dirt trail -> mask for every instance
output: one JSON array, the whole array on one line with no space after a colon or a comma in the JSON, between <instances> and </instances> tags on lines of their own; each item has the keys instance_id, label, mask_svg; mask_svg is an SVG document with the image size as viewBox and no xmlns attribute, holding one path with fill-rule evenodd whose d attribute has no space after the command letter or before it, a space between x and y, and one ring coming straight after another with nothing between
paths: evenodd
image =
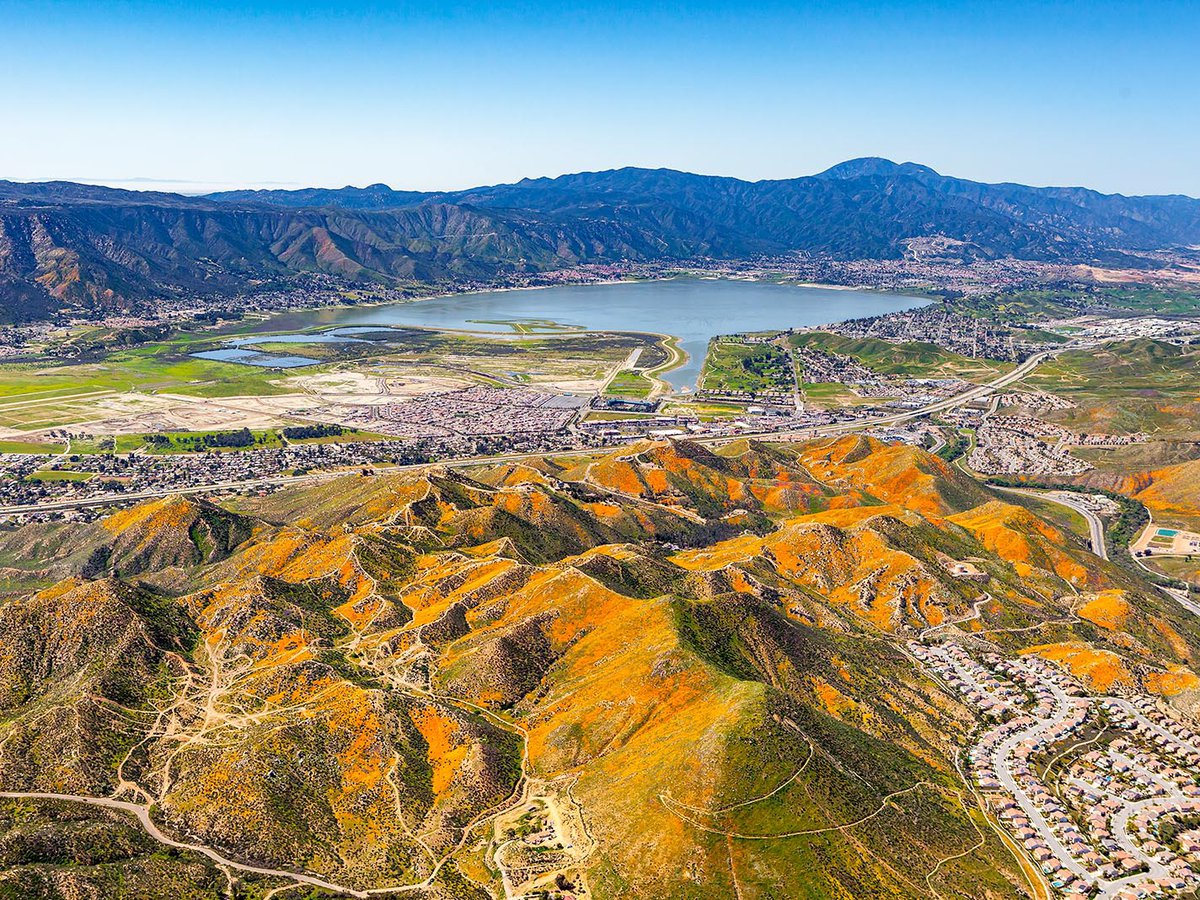
<instances>
[{"instance_id":1,"label":"dirt trail","mask_svg":"<svg viewBox=\"0 0 1200 900\"><path fill-rule=\"evenodd\" d=\"M266 876L283 878L359 898L367 898L370 893L329 882L321 878L303 873L255 866L231 860L209 847L177 841L163 833L152 820L149 807L127 801L78 795L43 792L6 792L0 792L0 798L60 801L83 804L121 811L132 814L149 836L163 845L200 854L211 860L220 867Z\"/></svg>"},{"instance_id":2,"label":"dirt trail","mask_svg":"<svg viewBox=\"0 0 1200 900\"><path fill-rule=\"evenodd\" d=\"M856 820L839 825L774 834L750 834L716 828L697 821L679 810L688 808L675 800L667 793L661 793L657 796L664 806L676 816L694 827L706 832L740 840L764 841L815 835L854 828L878 816L898 797L910 794L923 787L930 790L937 790L938 786L931 782L922 780L906 788L891 793L884 797L879 807L874 811Z\"/></svg>"}]
</instances>

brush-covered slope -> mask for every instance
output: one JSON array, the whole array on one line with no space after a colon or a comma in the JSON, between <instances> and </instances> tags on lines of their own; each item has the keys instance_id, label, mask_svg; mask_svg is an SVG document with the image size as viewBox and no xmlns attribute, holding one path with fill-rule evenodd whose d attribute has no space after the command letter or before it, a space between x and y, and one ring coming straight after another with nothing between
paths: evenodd
<instances>
[{"instance_id":1,"label":"brush-covered slope","mask_svg":"<svg viewBox=\"0 0 1200 900\"><path fill-rule=\"evenodd\" d=\"M1195 692L1200 637L1186 616L1025 508L1009 505L924 451L846 438L799 445L734 444L717 453L686 443L646 443L596 458L347 478L221 505L154 502L115 513L56 558L58 568L80 570L50 590L19 592L0 608L0 790L110 799L147 810L163 833L225 856L238 891L287 886L290 871L350 891L395 887L428 897L482 897L568 890L597 897L1018 898L1026 891L1014 859L981 823L954 765L975 724L971 714L910 661L904 642L934 629L960 629L1007 652L1040 653L1105 689L1126 684L1170 697ZM181 872L201 897L213 870L187 853L160 864L144 856L145 835L126 814L59 804L38 805L38 831L53 848L72 847L79 829L123 829L109 858L85 854L65 881L62 848L36 868L27 853L0 855L0 884L36 884L43 897L72 897L102 876L144 885L148 866L161 865L162 885L137 896L175 898ZM101 573L82 571L100 537L118 562ZM4 548L37 546L45 530L8 536Z\"/></svg>"},{"instance_id":2,"label":"brush-covered slope","mask_svg":"<svg viewBox=\"0 0 1200 900\"><path fill-rule=\"evenodd\" d=\"M195 628L183 609L142 589L111 579L92 581L71 579L49 589L0 607L0 718L5 724L0 746L0 785L52 791L70 789L107 794L122 778L115 763L134 744L137 728L130 721L149 717L145 711L170 690L172 676L180 673L195 638Z\"/></svg>"},{"instance_id":3,"label":"brush-covered slope","mask_svg":"<svg viewBox=\"0 0 1200 900\"><path fill-rule=\"evenodd\" d=\"M8 900L57 900L61 898L122 898L169 897L178 900L223 900L229 896L227 879L210 860L194 852L167 852L124 813L61 801L0 799L0 896Z\"/></svg>"},{"instance_id":4,"label":"brush-covered slope","mask_svg":"<svg viewBox=\"0 0 1200 900\"><path fill-rule=\"evenodd\" d=\"M185 567L208 563L224 558L252 535L252 522L205 501L196 501L181 497L169 497L114 514L102 523L102 528L112 536L108 549L108 565L117 574L128 575L157 571L171 567Z\"/></svg>"},{"instance_id":5,"label":"brush-covered slope","mask_svg":"<svg viewBox=\"0 0 1200 900\"><path fill-rule=\"evenodd\" d=\"M1115 486L1143 503L1155 517L1177 524L1181 523L1195 529L1200 529L1200 460L1193 460L1174 465L1136 473Z\"/></svg>"},{"instance_id":6,"label":"brush-covered slope","mask_svg":"<svg viewBox=\"0 0 1200 900\"><path fill-rule=\"evenodd\" d=\"M821 483L839 492L862 491L884 503L898 503L921 514L937 517L971 508L990 499L976 482L945 461L905 444L886 445L870 437L852 435L814 442L803 447L797 458Z\"/></svg>"},{"instance_id":7,"label":"brush-covered slope","mask_svg":"<svg viewBox=\"0 0 1200 900\"><path fill-rule=\"evenodd\" d=\"M1073 188L1033 188L1010 184L983 184L939 175L926 167L866 158L835 167L817 176L755 183L667 170L619 169L442 193L396 192L382 185L337 190L235 191L204 198L157 192L134 192L67 183L21 184L0 181L0 315L7 320L42 317L62 307L121 310L165 294L238 291L315 274L364 283L408 286L542 271L587 263L708 257L735 258L800 251L853 259L902 257L915 239L939 238L961 259L1015 258L1142 264L1121 250L1193 245L1200 241L1200 201L1181 196L1126 197Z\"/></svg>"},{"instance_id":8,"label":"brush-covered slope","mask_svg":"<svg viewBox=\"0 0 1200 900\"><path fill-rule=\"evenodd\" d=\"M149 502L117 513L97 523L51 522L0 532L0 571L11 585L46 586L74 573L93 578L109 575L143 580L164 587L186 580L187 570L223 559L254 535L255 522L203 500L177 496Z\"/></svg>"}]
</instances>

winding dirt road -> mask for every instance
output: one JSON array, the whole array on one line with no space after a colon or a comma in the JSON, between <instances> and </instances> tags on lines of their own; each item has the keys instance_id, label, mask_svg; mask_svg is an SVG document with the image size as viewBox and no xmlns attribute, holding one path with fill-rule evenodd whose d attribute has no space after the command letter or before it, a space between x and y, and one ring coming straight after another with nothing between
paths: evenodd
<instances>
[{"instance_id":1,"label":"winding dirt road","mask_svg":"<svg viewBox=\"0 0 1200 900\"><path fill-rule=\"evenodd\" d=\"M163 833L154 822L147 806L119 800L78 795L41 792L14 792L2 791L0 798L57 801L83 804L121 811L133 815L149 836L163 845L200 854L215 862L217 866L260 875L282 878L359 898L368 898L372 893L354 889L326 881L318 877L298 872L260 867L234 861L207 847L178 841Z\"/></svg>"}]
</instances>

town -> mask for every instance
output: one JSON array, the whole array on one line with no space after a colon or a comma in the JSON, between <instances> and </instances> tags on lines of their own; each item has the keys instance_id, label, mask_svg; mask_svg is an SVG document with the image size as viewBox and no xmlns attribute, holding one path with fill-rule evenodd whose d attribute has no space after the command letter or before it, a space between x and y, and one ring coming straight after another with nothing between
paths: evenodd
<instances>
[{"instance_id":1,"label":"town","mask_svg":"<svg viewBox=\"0 0 1200 900\"><path fill-rule=\"evenodd\" d=\"M1082 448L1118 448L1146 440L1145 434L1080 433L1038 417L1049 411L1071 409L1072 402L1041 389L1008 385L1013 379L1001 365L1031 366L1056 353L1126 336L1111 320L1095 320L1104 336L1072 339L1032 356L1033 346L1007 326L965 317L932 304L914 310L779 334L723 336L711 344L702 383L695 392L654 390L642 397L610 392L611 377L596 390L549 390L496 381L425 389L403 396L377 386L385 380L352 373L298 379L313 386L292 397L190 399L174 394L99 392L76 404L78 411L112 408L99 424L119 431L95 434L96 423L58 425L39 434L48 449L8 447L0 456L0 514L10 517L87 517L96 507L181 490L270 490L290 478L399 465L478 459L489 455L588 452L634 440L684 437L719 442L752 435L798 440L857 429L944 452L965 450L965 464L981 476L1032 475L1051 481L1084 473L1092 465L1072 451ZM918 377L884 373L856 357L806 342L824 334L850 338L871 337L900 346L919 338L984 365L974 382L957 375ZM312 441L280 439L279 445L213 446L221 432L204 432L205 442L183 443L184 452L161 452L173 443L145 426L191 420L228 427L241 419L267 426L286 421L336 429L336 436ZM844 391L846 399L831 403L814 399L825 385ZM110 435L142 433L141 442L126 440L119 451ZM345 382L347 393L330 392L331 386ZM69 397L63 404L63 416L72 413ZM625 364L644 354L635 349Z\"/></svg>"},{"instance_id":2,"label":"town","mask_svg":"<svg viewBox=\"0 0 1200 900\"><path fill-rule=\"evenodd\" d=\"M949 640L909 643L908 651L994 727L984 732L969 750L972 778L985 799L990 814L1021 844L1056 889L1069 900L1119 900L1183 894L1200 886L1196 860L1200 842L1196 829L1200 821L1200 737L1148 696L1091 696L1075 678L1036 656L1007 659L977 640L968 645Z\"/></svg>"}]
</instances>

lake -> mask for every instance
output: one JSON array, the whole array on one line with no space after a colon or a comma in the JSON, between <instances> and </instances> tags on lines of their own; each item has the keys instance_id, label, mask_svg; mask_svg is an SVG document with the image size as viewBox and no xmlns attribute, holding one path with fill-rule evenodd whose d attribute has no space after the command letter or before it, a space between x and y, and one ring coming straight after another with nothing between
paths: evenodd
<instances>
[{"instance_id":1,"label":"lake","mask_svg":"<svg viewBox=\"0 0 1200 900\"><path fill-rule=\"evenodd\" d=\"M518 324L538 333L555 333L564 330L655 332L677 336L689 357L688 362L664 376L675 388L692 387L698 378L709 339L720 334L774 330L815 325L909 309L928 303L925 298L851 290L789 286L740 280L683 278L666 280L595 285L556 286L542 289L461 294L385 305L337 308L289 315L268 321L269 327L302 328L318 326L413 326L511 334Z\"/></svg>"}]
</instances>

